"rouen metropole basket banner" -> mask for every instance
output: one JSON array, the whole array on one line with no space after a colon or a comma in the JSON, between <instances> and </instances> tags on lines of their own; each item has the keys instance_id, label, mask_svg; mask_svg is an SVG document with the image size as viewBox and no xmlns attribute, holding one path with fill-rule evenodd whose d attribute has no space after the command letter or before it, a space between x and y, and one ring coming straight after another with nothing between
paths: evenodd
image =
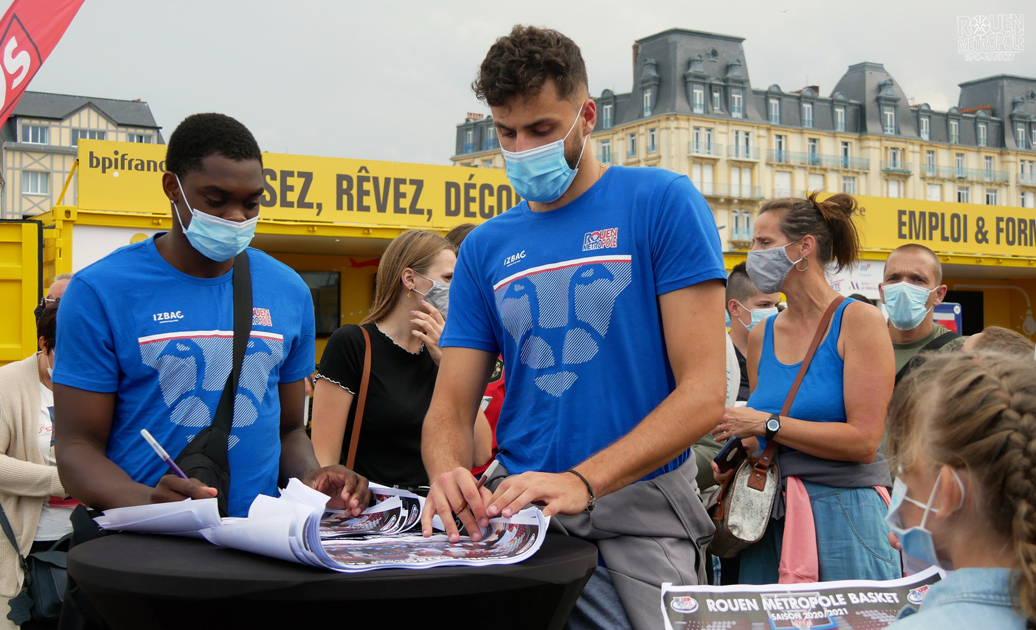
<instances>
[{"instance_id":1,"label":"rouen metropole basket banner","mask_svg":"<svg viewBox=\"0 0 1036 630\"><path fill-rule=\"evenodd\" d=\"M2 108L0 112L0 126L5 122L32 79L55 47L82 4L84 0L15 0L0 21L0 65L4 73Z\"/></svg>"},{"instance_id":2,"label":"rouen metropole basket banner","mask_svg":"<svg viewBox=\"0 0 1036 630\"><path fill-rule=\"evenodd\" d=\"M667 630L878 630L891 624L904 606L919 607L931 585L940 580L940 571L934 567L922 572L899 580L879 581L856 580L803 584L740 585L721 587L663 585L661 604Z\"/></svg>"}]
</instances>

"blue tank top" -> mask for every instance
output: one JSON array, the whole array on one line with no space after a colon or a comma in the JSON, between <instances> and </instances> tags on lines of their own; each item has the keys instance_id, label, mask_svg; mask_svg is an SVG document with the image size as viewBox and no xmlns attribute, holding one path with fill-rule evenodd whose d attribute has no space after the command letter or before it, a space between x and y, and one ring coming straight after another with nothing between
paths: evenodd
<instances>
[{"instance_id":1,"label":"blue tank top","mask_svg":"<svg viewBox=\"0 0 1036 630\"><path fill-rule=\"evenodd\" d=\"M829 333L816 351L791 407L789 417L801 420L820 422L845 422L847 418L845 414L843 381L844 363L837 349L843 313L847 305L854 300L846 299L836 310L833 316ZM791 365L778 362L775 354L773 336L775 316L765 319L764 343L759 361L756 387L747 402L747 407L769 413L780 413L788 393L801 365L801 361ZM765 447L766 439L759 438L760 448Z\"/></svg>"}]
</instances>

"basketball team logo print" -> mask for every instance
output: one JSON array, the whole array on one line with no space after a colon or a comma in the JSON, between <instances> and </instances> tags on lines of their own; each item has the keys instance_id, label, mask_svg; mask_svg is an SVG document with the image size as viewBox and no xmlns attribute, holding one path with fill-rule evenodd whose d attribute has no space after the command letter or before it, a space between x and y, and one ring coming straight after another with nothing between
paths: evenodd
<instances>
[{"instance_id":1,"label":"basketball team logo print","mask_svg":"<svg viewBox=\"0 0 1036 630\"><path fill-rule=\"evenodd\" d=\"M504 327L519 354L519 362L537 372L534 382L539 389L555 397L560 397L579 379L581 367L595 359L610 328L617 297L631 284L632 256L617 255L582 258L528 269L498 282L494 287L496 304Z\"/></svg>"},{"instance_id":2,"label":"basketball team logo print","mask_svg":"<svg viewBox=\"0 0 1036 630\"><path fill-rule=\"evenodd\" d=\"M233 331L189 331L138 338L142 363L156 371L163 401L168 408L170 421L180 426L201 429L211 424L219 398L231 369L233 338ZM283 360L284 350L283 335L252 331L243 362L234 407L233 428L251 426L258 418L259 410L268 391L268 383L271 372ZM233 447L239 437L231 434L229 446Z\"/></svg>"}]
</instances>

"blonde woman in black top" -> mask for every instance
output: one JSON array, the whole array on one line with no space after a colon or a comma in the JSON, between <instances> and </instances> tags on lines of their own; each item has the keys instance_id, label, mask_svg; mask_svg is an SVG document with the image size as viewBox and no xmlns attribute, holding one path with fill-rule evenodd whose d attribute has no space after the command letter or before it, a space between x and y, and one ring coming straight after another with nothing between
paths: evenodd
<instances>
[{"instance_id":1,"label":"blonde woman in black top","mask_svg":"<svg viewBox=\"0 0 1036 630\"><path fill-rule=\"evenodd\" d=\"M354 470L374 482L414 489L429 484L421 456L421 430L434 388L441 352L438 343L445 321L443 311L447 311L449 286L456 260L456 248L446 240L427 231L409 230L392 241L380 260L373 304L369 313L359 325L344 325L331 336L322 356L314 392L312 434L315 452L322 466L343 461L348 450L363 369L365 342L360 326L366 329L371 339L371 373ZM483 416L476 425L476 460L488 460L490 451L489 427Z\"/></svg>"}]
</instances>

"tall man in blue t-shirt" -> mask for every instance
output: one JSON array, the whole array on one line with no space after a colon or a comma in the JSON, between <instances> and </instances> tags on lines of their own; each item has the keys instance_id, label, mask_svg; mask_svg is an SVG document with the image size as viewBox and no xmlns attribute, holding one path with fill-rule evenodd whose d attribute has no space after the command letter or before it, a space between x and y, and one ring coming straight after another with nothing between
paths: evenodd
<instances>
[{"instance_id":1,"label":"tall man in blue t-shirt","mask_svg":"<svg viewBox=\"0 0 1036 630\"><path fill-rule=\"evenodd\" d=\"M606 569L599 567L568 623L574 627L656 627L661 624L658 587L664 581L695 584L701 564L701 546L710 539L713 527L696 495L690 446L721 419L725 397L724 272L717 231L708 206L686 177L662 169L605 167L585 148L596 121L596 104L589 98L585 66L577 45L556 31L519 26L492 46L474 83L475 91L491 108L511 183L525 201L474 230L465 242L451 286L451 312L440 344L444 352L433 400L425 421L422 453L432 484L423 523L425 535L431 534L431 515L438 512L454 540L453 514L458 515L468 531L500 514L507 516L532 503L543 505L544 514L557 515L568 532L597 543ZM499 460L511 475L493 489L478 489L471 473L471 431L480 396L497 353L502 353L509 384L497 430Z\"/></svg>"},{"instance_id":2,"label":"tall man in blue t-shirt","mask_svg":"<svg viewBox=\"0 0 1036 630\"><path fill-rule=\"evenodd\" d=\"M185 119L170 137L162 185L175 217L170 231L118 250L75 275L64 295L54 375L56 457L62 482L72 496L97 509L210 497L217 490L173 475L139 434L146 428L173 457L212 421L232 364L234 257L246 248L253 235L264 188L261 151L251 133L238 120L219 114L196 114ZM314 369L314 317L310 291L294 271L258 250L248 249L252 291L252 327L238 386L228 452L230 468L229 515L244 516L257 494L276 494L278 482L295 477L332 496L333 505L361 511L370 499L366 480L341 466L319 467L303 423L304 380Z\"/></svg>"}]
</instances>

